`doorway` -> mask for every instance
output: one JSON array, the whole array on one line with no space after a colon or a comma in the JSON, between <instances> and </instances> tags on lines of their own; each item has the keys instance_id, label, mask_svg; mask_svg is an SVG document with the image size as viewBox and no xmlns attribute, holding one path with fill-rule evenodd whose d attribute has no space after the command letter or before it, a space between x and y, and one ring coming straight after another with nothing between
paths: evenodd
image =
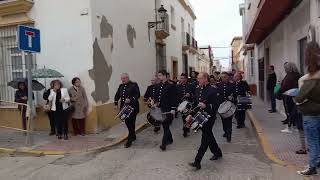
<instances>
[{"instance_id":1,"label":"doorway","mask_svg":"<svg viewBox=\"0 0 320 180\"><path fill-rule=\"evenodd\" d=\"M259 75L259 97L263 100L264 100L265 94L265 62L264 58L260 58L262 59L259 59L258 67Z\"/></svg>"},{"instance_id":2,"label":"doorway","mask_svg":"<svg viewBox=\"0 0 320 180\"><path fill-rule=\"evenodd\" d=\"M299 58L300 68L300 72L301 74L305 74L307 71L305 61L305 50L307 46L307 37L304 38L300 40L299 39L298 45L299 43Z\"/></svg>"},{"instance_id":3,"label":"doorway","mask_svg":"<svg viewBox=\"0 0 320 180\"><path fill-rule=\"evenodd\" d=\"M183 60L183 72L187 74L189 73L188 70L189 72L188 65L188 55L186 54L182 54Z\"/></svg>"},{"instance_id":4,"label":"doorway","mask_svg":"<svg viewBox=\"0 0 320 180\"><path fill-rule=\"evenodd\" d=\"M178 61L176 60L172 60L172 80L174 80L178 78Z\"/></svg>"}]
</instances>

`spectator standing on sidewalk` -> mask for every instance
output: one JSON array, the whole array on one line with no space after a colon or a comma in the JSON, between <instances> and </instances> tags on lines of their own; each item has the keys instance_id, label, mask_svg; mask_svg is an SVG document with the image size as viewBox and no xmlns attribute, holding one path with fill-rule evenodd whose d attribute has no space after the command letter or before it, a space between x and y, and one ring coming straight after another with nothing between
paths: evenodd
<instances>
[{"instance_id":1,"label":"spectator standing on sidewalk","mask_svg":"<svg viewBox=\"0 0 320 180\"><path fill-rule=\"evenodd\" d=\"M56 122L57 129L58 139L62 139L62 135L63 135L65 140L68 140L68 127L69 107L70 97L67 89L62 87L62 85L61 81L57 80L56 79L53 83L53 89L52 89L48 98L51 104L51 111L53 111L54 118Z\"/></svg>"},{"instance_id":2,"label":"spectator standing on sidewalk","mask_svg":"<svg viewBox=\"0 0 320 180\"><path fill-rule=\"evenodd\" d=\"M53 116L53 112L51 110L51 104L48 99L49 96L51 91L53 88L53 80L50 84L50 89L48 89L45 91L43 95L43 99L47 101L46 103L47 109L45 109L47 115L49 119L51 131L50 130L49 136L56 135L56 124L55 120Z\"/></svg>"},{"instance_id":3,"label":"spectator standing on sidewalk","mask_svg":"<svg viewBox=\"0 0 320 180\"><path fill-rule=\"evenodd\" d=\"M272 113L276 112L276 98L274 93L274 89L276 85L277 81L277 77L275 72L274 70L274 66L272 65L270 66L269 67L269 74L267 82L267 89L269 93L271 101L271 110L270 108L269 112Z\"/></svg>"},{"instance_id":4,"label":"spectator standing on sidewalk","mask_svg":"<svg viewBox=\"0 0 320 180\"><path fill-rule=\"evenodd\" d=\"M18 85L18 89L15 93L15 102L23 104L27 104L28 100L28 90L25 82L19 82ZM18 107L21 112L22 124L23 130L27 130L27 118L26 114L27 110L27 106L19 105Z\"/></svg>"},{"instance_id":5,"label":"spectator standing on sidewalk","mask_svg":"<svg viewBox=\"0 0 320 180\"><path fill-rule=\"evenodd\" d=\"M74 109L74 112L72 112L72 121L74 134L75 136L79 135L84 136L85 134L85 119L87 115L88 107L88 101L85 89L81 85L81 80L77 77L76 77L72 79L72 85L73 85L69 90L69 94L71 99L71 103Z\"/></svg>"},{"instance_id":6,"label":"spectator standing on sidewalk","mask_svg":"<svg viewBox=\"0 0 320 180\"><path fill-rule=\"evenodd\" d=\"M320 145L320 90L320 50L319 46L316 42L312 42L308 44L306 51L306 57L305 59L309 74L307 74L299 80L299 87L301 87L298 96L295 97L295 102L297 103L299 111L303 114L303 123L308 147L309 151L309 167L302 171L298 171L299 174L306 176L318 174L316 168L319 167Z\"/></svg>"},{"instance_id":7,"label":"spectator standing on sidewalk","mask_svg":"<svg viewBox=\"0 0 320 180\"><path fill-rule=\"evenodd\" d=\"M286 73L286 75L281 84L280 91L281 95L282 94L291 89L298 88L298 81L301 76L295 63L291 62L289 62L284 64L284 69ZM286 116L287 116L287 120L286 120L288 124L287 127L283 130L280 132L291 132L291 126L294 125L294 119L289 116L291 116L294 109L295 104L293 100L293 97L285 95L283 95L283 98Z\"/></svg>"}]
</instances>

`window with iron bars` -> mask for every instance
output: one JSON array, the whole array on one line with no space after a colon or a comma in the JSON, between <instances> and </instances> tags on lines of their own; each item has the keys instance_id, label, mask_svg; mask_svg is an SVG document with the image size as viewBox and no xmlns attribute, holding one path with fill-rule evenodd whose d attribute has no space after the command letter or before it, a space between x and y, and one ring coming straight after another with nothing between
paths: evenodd
<instances>
[{"instance_id":1,"label":"window with iron bars","mask_svg":"<svg viewBox=\"0 0 320 180\"><path fill-rule=\"evenodd\" d=\"M19 78L23 78L27 77L27 70L26 65L25 58L23 58L23 53L18 49L17 38L17 26L10 26L6 27L1 27L0 30L0 100L14 101L14 96L15 90L7 85L9 81ZM36 60L34 55L32 58L32 69L36 69Z\"/></svg>"}]
</instances>

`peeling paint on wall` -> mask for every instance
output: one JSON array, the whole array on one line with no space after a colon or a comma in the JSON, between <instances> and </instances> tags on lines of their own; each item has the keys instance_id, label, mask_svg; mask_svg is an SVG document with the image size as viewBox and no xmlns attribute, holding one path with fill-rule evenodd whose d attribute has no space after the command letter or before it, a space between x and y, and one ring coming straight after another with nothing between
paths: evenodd
<instances>
[{"instance_id":1,"label":"peeling paint on wall","mask_svg":"<svg viewBox=\"0 0 320 180\"><path fill-rule=\"evenodd\" d=\"M105 16L103 16L100 24L100 34L101 38L108 38L110 36L112 39L113 37L113 28L112 26L108 21Z\"/></svg>"},{"instance_id":2,"label":"peeling paint on wall","mask_svg":"<svg viewBox=\"0 0 320 180\"><path fill-rule=\"evenodd\" d=\"M108 64L106 59L100 47L99 46L97 38L96 38L93 45L93 69L89 70L89 75L92 80L94 80L95 84L95 91L91 93L91 95L96 102L100 102L105 103L110 99L109 90L109 82L111 77L112 71L112 66Z\"/></svg>"},{"instance_id":3,"label":"peeling paint on wall","mask_svg":"<svg viewBox=\"0 0 320 180\"><path fill-rule=\"evenodd\" d=\"M103 16L100 24L100 37L103 38L108 38L110 35L110 38L113 38L113 26L110 24L105 16ZM113 44L113 43L112 41L111 50L112 52L114 47Z\"/></svg>"},{"instance_id":4,"label":"peeling paint on wall","mask_svg":"<svg viewBox=\"0 0 320 180\"><path fill-rule=\"evenodd\" d=\"M128 25L127 28L127 36L128 42L131 48L134 48L134 41L136 38L136 32L134 28L135 27L133 27L130 25Z\"/></svg>"}]
</instances>

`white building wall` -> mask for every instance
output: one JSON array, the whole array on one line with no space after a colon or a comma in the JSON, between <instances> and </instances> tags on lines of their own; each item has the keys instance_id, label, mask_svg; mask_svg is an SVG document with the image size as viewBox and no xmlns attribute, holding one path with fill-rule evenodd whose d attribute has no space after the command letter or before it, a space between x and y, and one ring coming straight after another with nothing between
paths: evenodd
<instances>
[{"instance_id":1,"label":"white building wall","mask_svg":"<svg viewBox=\"0 0 320 180\"><path fill-rule=\"evenodd\" d=\"M102 51L108 66L112 66L112 70L108 68L108 71L112 71L111 78L109 82L110 98L112 100L120 83L120 77L121 73L126 72L130 75L132 80L138 82L140 89L142 95L145 92L146 88L154 74L156 69L156 55L154 29L151 29L150 34L150 42L148 38L148 29L147 25L148 21L154 21L155 12L154 10L155 6L154 1L147 0L137 3L136 1L120 0L115 1L107 0L96 0L91 1L92 23L93 23L92 28L93 33L92 35L92 39L96 39ZM101 37L101 34L106 33L101 31L109 31L107 30L102 30L101 25L102 20L110 25L113 30L108 37ZM100 79L95 82L104 82L103 76L98 78ZM133 40L133 46L131 46L128 39ZM93 40L90 44L91 48L94 42Z\"/></svg>"},{"instance_id":2,"label":"white building wall","mask_svg":"<svg viewBox=\"0 0 320 180\"><path fill-rule=\"evenodd\" d=\"M34 0L34 5L32 9L29 13L29 15L35 22L35 27L41 29L41 53L37 55L37 60L38 68L46 67L54 69L60 72L64 75L63 82L66 87L71 86L71 79L76 76L81 78L89 93L92 89L92 82L89 77L88 70L92 65L92 38L91 19L90 14L81 15L81 12L89 11L90 4L90 0L67 0L69 1L61 0Z\"/></svg>"},{"instance_id":3,"label":"white building wall","mask_svg":"<svg viewBox=\"0 0 320 180\"><path fill-rule=\"evenodd\" d=\"M166 45L167 59L167 68L169 72L172 72L171 66L172 62L171 57L175 57L178 58L178 74L181 74L183 71L182 49L183 41L182 32L187 32L192 36L190 37L194 37L194 34L192 34L195 30L194 21L190 14L189 13L181 4L178 0L158 0L159 4L162 4L168 11L170 18L170 35L165 41ZM195 55L188 51L188 65L195 68L196 66L196 55ZM175 21L174 26L177 27L175 31L171 26L172 23L171 18L171 13L170 11L171 7L174 7L175 13ZM182 29L181 18L183 18L184 22L184 29ZM191 42L192 44L192 40L191 38Z\"/></svg>"}]
</instances>

